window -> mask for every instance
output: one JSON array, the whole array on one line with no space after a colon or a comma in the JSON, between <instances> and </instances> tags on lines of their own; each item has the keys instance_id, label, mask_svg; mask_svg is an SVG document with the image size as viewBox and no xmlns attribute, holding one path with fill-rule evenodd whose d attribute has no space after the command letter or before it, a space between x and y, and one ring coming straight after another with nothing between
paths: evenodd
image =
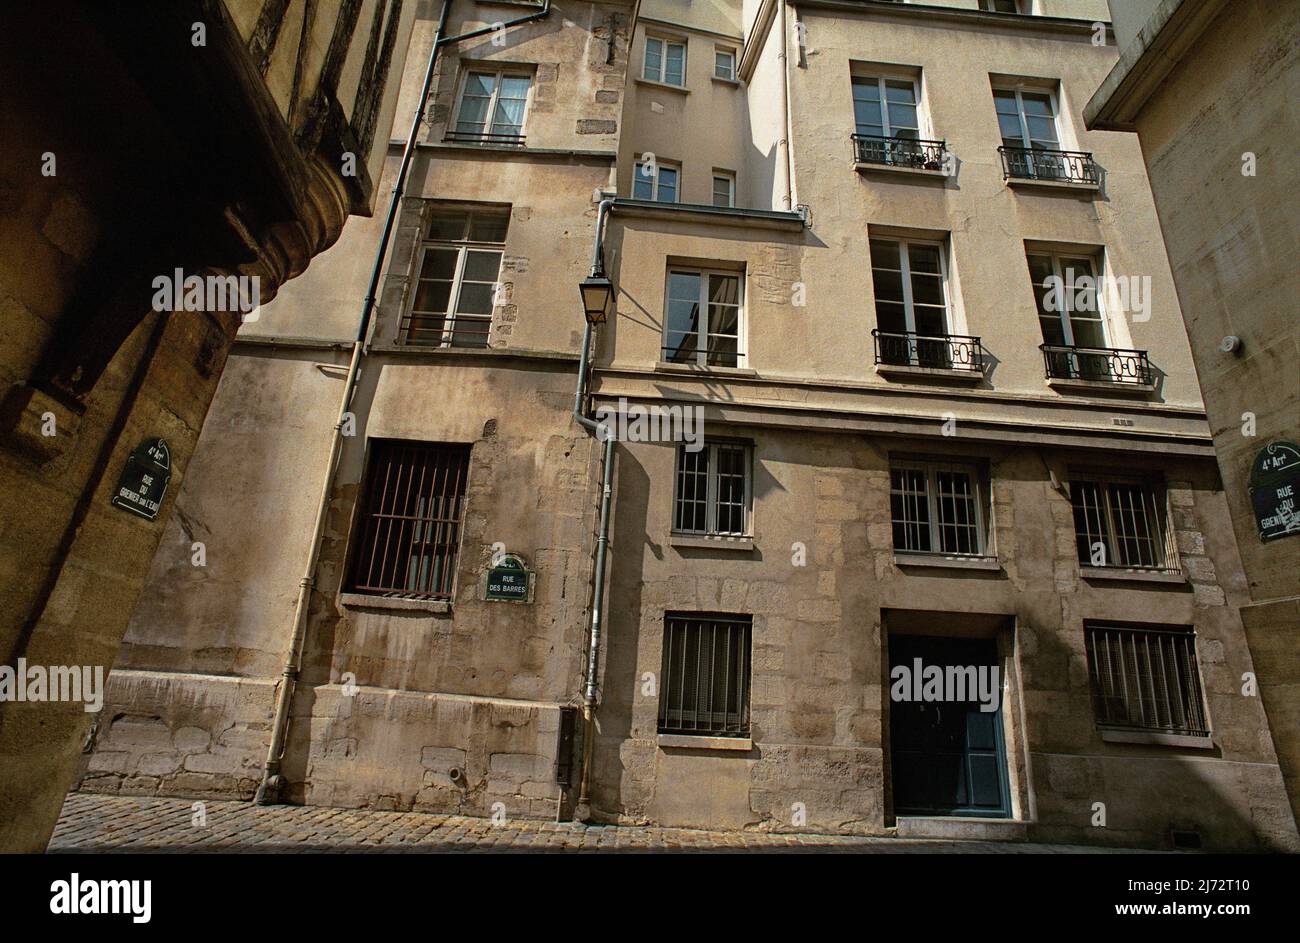
<instances>
[{"instance_id":1,"label":"window","mask_svg":"<svg viewBox=\"0 0 1300 943\"><path fill-rule=\"evenodd\" d=\"M668 274L667 299L662 356L667 362L694 364L704 367L713 366L736 367L744 356L741 340L741 323L743 307L743 281L740 273L672 268Z\"/></svg>"},{"instance_id":2,"label":"window","mask_svg":"<svg viewBox=\"0 0 1300 943\"><path fill-rule=\"evenodd\" d=\"M1070 481L1070 493L1073 512L1078 558L1082 565L1176 571L1178 567L1176 554L1171 543L1163 489L1150 482L1076 479Z\"/></svg>"},{"instance_id":3,"label":"window","mask_svg":"<svg viewBox=\"0 0 1300 943\"><path fill-rule=\"evenodd\" d=\"M456 123L451 139L474 140L489 143L522 143L524 119L532 76L523 73L504 71L471 71L466 76Z\"/></svg>"},{"instance_id":4,"label":"window","mask_svg":"<svg viewBox=\"0 0 1300 943\"><path fill-rule=\"evenodd\" d=\"M1056 121L1056 110L1053 97L1049 92L1014 89L994 89L995 105L1004 146L1015 148L1059 150L1059 138Z\"/></svg>"},{"instance_id":5,"label":"window","mask_svg":"<svg viewBox=\"0 0 1300 943\"><path fill-rule=\"evenodd\" d=\"M431 214L421 251L411 311L404 321L402 333L406 344L428 346L487 347L496 290L508 222L508 208L486 208L436 207Z\"/></svg>"},{"instance_id":6,"label":"window","mask_svg":"<svg viewBox=\"0 0 1300 943\"><path fill-rule=\"evenodd\" d=\"M356 549L352 569L351 588L359 592L385 595L449 599L453 589L461 524L463 519L470 446L424 444L394 441L379 441L372 444L364 502L359 523L362 538Z\"/></svg>"},{"instance_id":7,"label":"window","mask_svg":"<svg viewBox=\"0 0 1300 943\"><path fill-rule=\"evenodd\" d=\"M735 207L735 175L728 172L715 171L713 175L713 185L712 202L715 207Z\"/></svg>"},{"instance_id":8,"label":"window","mask_svg":"<svg viewBox=\"0 0 1300 943\"><path fill-rule=\"evenodd\" d=\"M644 79L677 86L684 86L686 55L686 46L684 42L655 37L647 37L646 42L643 75Z\"/></svg>"},{"instance_id":9,"label":"window","mask_svg":"<svg viewBox=\"0 0 1300 943\"><path fill-rule=\"evenodd\" d=\"M855 122L857 134L879 137L890 137L916 140L919 136L918 99L915 83L910 79L888 79L881 77L853 76L852 83Z\"/></svg>"},{"instance_id":10,"label":"window","mask_svg":"<svg viewBox=\"0 0 1300 943\"><path fill-rule=\"evenodd\" d=\"M985 553L985 510L979 477L975 468L969 466L933 463L897 463L891 466L891 507L894 547L896 551L978 556Z\"/></svg>"},{"instance_id":11,"label":"window","mask_svg":"<svg viewBox=\"0 0 1300 943\"><path fill-rule=\"evenodd\" d=\"M669 614L665 618L658 729L660 733L712 736L748 737L750 732L749 711L752 617L687 613Z\"/></svg>"},{"instance_id":12,"label":"window","mask_svg":"<svg viewBox=\"0 0 1300 943\"><path fill-rule=\"evenodd\" d=\"M1028 252L1027 258L1044 345L1044 356L1049 377L1109 382L1126 380L1131 372L1133 383L1141 380L1147 372L1141 351L1111 353L1101 294L1097 287L1098 267L1092 257L1039 252Z\"/></svg>"},{"instance_id":13,"label":"window","mask_svg":"<svg viewBox=\"0 0 1300 943\"><path fill-rule=\"evenodd\" d=\"M634 169L633 198L668 203L677 203L679 190L680 170L676 165L662 163L649 158L637 162Z\"/></svg>"},{"instance_id":14,"label":"window","mask_svg":"<svg viewBox=\"0 0 1300 943\"><path fill-rule=\"evenodd\" d=\"M744 443L708 442L698 451L690 451L684 443L678 446L673 529L676 533L710 536L744 536L748 534L751 502L750 447Z\"/></svg>"},{"instance_id":15,"label":"window","mask_svg":"<svg viewBox=\"0 0 1300 943\"><path fill-rule=\"evenodd\" d=\"M952 348L948 341L949 322L945 259L942 244L935 242L873 238L869 241L880 357L883 363L944 368L952 365Z\"/></svg>"},{"instance_id":16,"label":"window","mask_svg":"<svg viewBox=\"0 0 1300 943\"><path fill-rule=\"evenodd\" d=\"M992 12L1018 14L1032 14L1032 0L980 0L980 9L987 12Z\"/></svg>"},{"instance_id":17,"label":"window","mask_svg":"<svg viewBox=\"0 0 1300 943\"><path fill-rule=\"evenodd\" d=\"M1138 729L1187 736L1209 736L1198 666L1195 633L1188 628L1144 628L1103 624L1084 624L1095 719L1101 727Z\"/></svg>"},{"instance_id":18,"label":"window","mask_svg":"<svg viewBox=\"0 0 1300 943\"><path fill-rule=\"evenodd\" d=\"M730 81L735 81L735 52L732 48L715 47L715 66L714 77Z\"/></svg>"}]
</instances>

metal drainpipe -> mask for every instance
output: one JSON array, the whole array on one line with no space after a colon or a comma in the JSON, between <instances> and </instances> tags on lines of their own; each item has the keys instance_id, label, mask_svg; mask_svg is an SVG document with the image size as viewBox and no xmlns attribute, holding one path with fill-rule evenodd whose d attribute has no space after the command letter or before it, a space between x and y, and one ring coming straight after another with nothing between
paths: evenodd
<instances>
[{"instance_id":1,"label":"metal drainpipe","mask_svg":"<svg viewBox=\"0 0 1300 943\"><path fill-rule=\"evenodd\" d=\"M584 330L573 413L578 423L604 441L603 478L600 507L588 652L583 695L583 713L584 731L581 775L578 804L583 805L589 803L590 772L594 747L594 721L602 628L601 624L609 537L609 513L611 503L615 437L612 429L584 415L586 384L593 326L588 321ZM601 200L598 208L591 275L604 274L603 257L604 223L613 205L613 199Z\"/></svg>"},{"instance_id":2,"label":"metal drainpipe","mask_svg":"<svg viewBox=\"0 0 1300 943\"><path fill-rule=\"evenodd\" d=\"M787 9L786 0L778 0L780 33L778 51L778 59L781 70L782 93L781 136L779 143L783 193L782 197L784 210L789 211L793 208L792 193L793 188L790 155L790 113L787 54L788 41L787 30Z\"/></svg>"},{"instance_id":3,"label":"metal drainpipe","mask_svg":"<svg viewBox=\"0 0 1300 943\"><path fill-rule=\"evenodd\" d=\"M341 399L338 419L335 424L306 566L299 582L289 653L282 672L282 682L277 692L271 739L261 781L253 800L258 805L278 803L284 783L280 768L289 726L291 705L301 667L311 592L314 587L320 549L331 498L332 485L342 447L343 431L347 421L349 407L359 379L360 365L371 323L384 262L395 224L433 80L439 50L444 46L549 16L551 0L545 0L537 13L451 37L444 36L452 0L444 0L416 108L390 198L380 242L377 248Z\"/></svg>"}]
</instances>

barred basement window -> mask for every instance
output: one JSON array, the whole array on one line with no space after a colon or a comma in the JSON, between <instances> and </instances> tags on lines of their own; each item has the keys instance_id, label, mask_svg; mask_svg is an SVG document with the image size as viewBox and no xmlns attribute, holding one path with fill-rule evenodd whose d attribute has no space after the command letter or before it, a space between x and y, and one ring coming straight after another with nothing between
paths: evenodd
<instances>
[{"instance_id":1,"label":"barred basement window","mask_svg":"<svg viewBox=\"0 0 1300 943\"><path fill-rule=\"evenodd\" d=\"M689 614L666 614L665 621L658 729L660 733L714 736L747 737L750 731L749 702L752 616Z\"/></svg>"},{"instance_id":2,"label":"barred basement window","mask_svg":"<svg viewBox=\"0 0 1300 943\"><path fill-rule=\"evenodd\" d=\"M430 216L418 266L410 313L403 319L401 334L406 344L427 346L487 347L509 216L509 207L476 207L438 206Z\"/></svg>"},{"instance_id":3,"label":"barred basement window","mask_svg":"<svg viewBox=\"0 0 1300 943\"><path fill-rule=\"evenodd\" d=\"M895 551L977 556L985 553L985 513L979 477L975 469L969 466L931 463L895 463L891 468L891 508Z\"/></svg>"},{"instance_id":4,"label":"barred basement window","mask_svg":"<svg viewBox=\"0 0 1300 943\"><path fill-rule=\"evenodd\" d=\"M751 495L750 478L750 448L744 444L711 442L696 452L689 451L684 443L678 446L673 531L679 533L712 536L742 536L748 534Z\"/></svg>"},{"instance_id":5,"label":"barred basement window","mask_svg":"<svg viewBox=\"0 0 1300 943\"><path fill-rule=\"evenodd\" d=\"M1070 487L1075 527L1078 558L1083 565L1177 571L1179 567L1168 520L1163 489L1150 482L1107 482L1091 480L1071 480Z\"/></svg>"},{"instance_id":6,"label":"barred basement window","mask_svg":"<svg viewBox=\"0 0 1300 943\"><path fill-rule=\"evenodd\" d=\"M363 535L353 560L351 588L357 592L418 598L451 598L465 499L470 446L383 441L372 444L364 506L359 520Z\"/></svg>"},{"instance_id":7,"label":"barred basement window","mask_svg":"<svg viewBox=\"0 0 1300 943\"><path fill-rule=\"evenodd\" d=\"M1085 624L1086 640L1095 717L1099 726L1136 729L1191 736L1208 736L1209 732L1198 668L1195 633L1189 629L1156 629L1104 624Z\"/></svg>"}]
</instances>

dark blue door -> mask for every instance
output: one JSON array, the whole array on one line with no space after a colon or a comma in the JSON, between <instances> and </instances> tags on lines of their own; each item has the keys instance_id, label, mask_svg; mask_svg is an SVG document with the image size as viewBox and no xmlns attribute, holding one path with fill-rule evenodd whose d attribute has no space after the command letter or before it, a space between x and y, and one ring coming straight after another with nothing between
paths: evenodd
<instances>
[{"instance_id":1,"label":"dark blue door","mask_svg":"<svg viewBox=\"0 0 1300 943\"><path fill-rule=\"evenodd\" d=\"M1002 677L998 676L999 710L983 711L975 691L964 701L890 700L890 752L895 815L1010 816L1000 706ZM889 636L891 683L895 666L904 666L913 674L919 658L922 666L991 668L1000 665L995 641L917 636Z\"/></svg>"}]
</instances>

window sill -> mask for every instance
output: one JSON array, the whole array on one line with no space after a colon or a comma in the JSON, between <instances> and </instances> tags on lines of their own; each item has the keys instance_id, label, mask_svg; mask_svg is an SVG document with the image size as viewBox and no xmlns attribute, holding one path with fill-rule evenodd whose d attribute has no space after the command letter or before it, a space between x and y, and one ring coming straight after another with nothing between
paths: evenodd
<instances>
[{"instance_id":1,"label":"window sill","mask_svg":"<svg viewBox=\"0 0 1300 943\"><path fill-rule=\"evenodd\" d=\"M1080 566L1080 576L1085 579L1089 579L1170 584L1185 584L1187 580L1186 574L1181 571L1171 572L1133 568Z\"/></svg>"},{"instance_id":2,"label":"window sill","mask_svg":"<svg viewBox=\"0 0 1300 943\"><path fill-rule=\"evenodd\" d=\"M860 173L869 173L882 172L888 174L895 174L925 178L944 178L950 175L941 169L927 169L922 167L902 166L860 161L854 161L854 169Z\"/></svg>"},{"instance_id":3,"label":"window sill","mask_svg":"<svg viewBox=\"0 0 1300 943\"><path fill-rule=\"evenodd\" d=\"M1118 382L1059 378L1048 378L1045 382L1048 387L1058 392L1076 392L1103 391L1111 393L1128 393L1143 395L1154 391L1154 384L1138 383L1122 383Z\"/></svg>"},{"instance_id":4,"label":"window sill","mask_svg":"<svg viewBox=\"0 0 1300 943\"><path fill-rule=\"evenodd\" d=\"M1104 742L1170 746L1206 750L1211 750L1216 748L1210 735L1202 736L1171 734L1152 731L1109 728L1098 728Z\"/></svg>"},{"instance_id":5,"label":"window sill","mask_svg":"<svg viewBox=\"0 0 1300 943\"><path fill-rule=\"evenodd\" d=\"M753 742L751 738L729 737L720 737L693 735L657 734L657 745L662 749L684 749L714 751L750 752L753 748Z\"/></svg>"},{"instance_id":6,"label":"window sill","mask_svg":"<svg viewBox=\"0 0 1300 943\"><path fill-rule=\"evenodd\" d=\"M709 375L758 377L758 371L748 368L712 366L703 367L693 364L683 364L660 361L655 364L655 370L659 372L689 375Z\"/></svg>"},{"instance_id":7,"label":"window sill","mask_svg":"<svg viewBox=\"0 0 1300 943\"><path fill-rule=\"evenodd\" d=\"M715 75L711 77L713 82L730 87L739 88L741 83L738 79L730 79Z\"/></svg>"},{"instance_id":8,"label":"window sill","mask_svg":"<svg viewBox=\"0 0 1300 943\"><path fill-rule=\"evenodd\" d=\"M680 86L660 81L638 77L633 80L639 85L666 90L679 93L685 95L690 94L690 90L684 86Z\"/></svg>"},{"instance_id":9,"label":"window sill","mask_svg":"<svg viewBox=\"0 0 1300 943\"><path fill-rule=\"evenodd\" d=\"M996 556L965 556L919 553L895 552L894 563L899 566L913 566L946 569L997 571L1002 569L1000 562Z\"/></svg>"},{"instance_id":10,"label":"window sill","mask_svg":"<svg viewBox=\"0 0 1300 943\"><path fill-rule=\"evenodd\" d=\"M419 599L383 596L361 593L339 593L338 602L347 608L396 610L425 612L437 614L444 614L451 612L451 601L443 599Z\"/></svg>"},{"instance_id":11,"label":"window sill","mask_svg":"<svg viewBox=\"0 0 1300 943\"><path fill-rule=\"evenodd\" d=\"M983 371L977 371L947 368L925 367L917 365L889 364L876 364L876 372L884 378L922 379L927 378L977 383L984 379Z\"/></svg>"},{"instance_id":12,"label":"window sill","mask_svg":"<svg viewBox=\"0 0 1300 943\"><path fill-rule=\"evenodd\" d=\"M717 550L743 552L752 552L755 548L753 537L725 536L713 536L672 533L670 537L670 545L679 548Z\"/></svg>"},{"instance_id":13,"label":"window sill","mask_svg":"<svg viewBox=\"0 0 1300 943\"><path fill-rule=\"evenodd\" d=\"M1006 179L1007 186L1015 188L1059 190L1092 193L1098 193L1101 188L1099 183L1083 183L1060 180L1056 180L1032 178L1011 177Z\"/></svg>"}]
</instances>

